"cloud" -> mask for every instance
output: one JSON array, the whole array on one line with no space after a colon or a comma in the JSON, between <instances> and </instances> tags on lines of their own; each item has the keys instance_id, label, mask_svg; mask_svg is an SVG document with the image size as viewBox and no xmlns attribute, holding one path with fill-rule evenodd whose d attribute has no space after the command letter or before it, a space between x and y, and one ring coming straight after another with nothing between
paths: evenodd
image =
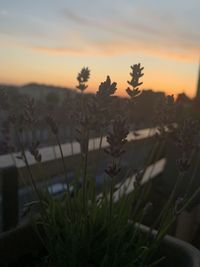
<instances>
[{"instance_id":1,"label":"cloud","mask_svg":"<svg viewBox=\"0 0 200 267\"><path fill-rule=\"evenodd\" d=\"M64 13L65 18L78 25L80 31L84 31L83 27L89 30L88 39L88 43L90 43L90 49L92 53L97 52L101 54L103 53L112 55L115 54L130 53L134 49L162 57L169 57L181 60L189 60L193 61L197 58L199 58L200 38L199 32L194 29L184 27L180 22L176 22L174 15L169 16L166 14L161 14L147 10L143 10L143 16L146 16L145 19L140 18L125 17L120 15L109 18L100 19L80 15L65 8ZM105 36L100 41L93 38L94 30L98 31L99 33L103 31ZM83 53L86 51L82 48Z\"/></svg>"},{"instance_id":2,"label":"cloud","mask_svg":"<svg viewBox=\"0 0 200 267\"><path fill-rule=\"evenodd\" d=\"M124 13L120 8L106 15L104 11L99 7L93 12L94 6L89 10L81 7L82 12L66 8L62 9L62 16L58 16L60 20L54 22L48 18L28 14L24 17L18 17L9 21L8 26L7 24L0 26L0 34L3 34L7 41L11 40L11 45L24 47L40 53L45 53L51 55L99 56L111 56L139 54L151 55L164 58L169 58L177 60L194 61L199 59L200 37L198 29L194 27L186 27L179 18L175 18L175 13L170 15L160 10L160 12L151 9L151 8L143 6L138 9L129 10L127 5ZM63 17L67 23L63 23ZM125 6L120 5L121 9Z\"/></svg>"},{"instance_id":3,"label":"cloud","mask_svg":"<svg viewBox=\"0 0 200 267\"><path fill-rule=\"evenodd\" d=\"M79 55L83 54L83 50L80 48L61 47L53 47L43 46L39 46L27 45L26 47L36 51L42 52L52 55L69 55L73 54L75 55Z\"/></svg>"},{"instance_id":4,"label":"cloud","mask_svg":"<svg viewBox=\"0 0 200 267\"><path fill-rule=\"evenodd\" d=\"M112 25L114 23L108 22L104 22L92 19L87 17L81 16L74 12L68 9L64 9L63 13L66 19L68 19L74 22L80 26L85 26L91 29L91 28L96 29L99 31L101 31L102 30L107 32L108 33L113 34L118 36L127 37L127 33L126 33L123 28L122 30Z\"/></svg>"},{"instance_id":5,"label":"cloud","mask_svg":"<svg viewBox=\"0 0 200 267\"><path fill-rule=\"evenodd\" d=\"M44 30L44 26L41 22L37 21L33 21L33 17L27 15L21 16L17 14L15 14L7 13L7 15L3 17L2 21L0 25L0 33L9 37L15 38L15 40L22 39L32 39L33 41L36 39L44 39L48 35L47 34Z\"/></svg>"},{"instance_id":6,"label":"cloud","mask_svg":"<svg viewBox=\"0 0 200 267\"><path fill-rule=\"evenodd\" d=\"M198 60L199 50L197 49L190 50L190 53L186 53L185 51L178 51L171 49L165 48L161 46L157 46L147 43L141 43L121 42L113 43L107 42L109 43L103 43L99 44L99 43L91 45L87 45L83 47L59 47L37 46L27 46L37 52L46 53L50 55L56 55L54 56L60 55L60 56L64 55L85 56L112 56L142 54L161 57L161 58L165 58L175 60L181 60L186 61L193 62Z\"/></svg>"}]
</instances>

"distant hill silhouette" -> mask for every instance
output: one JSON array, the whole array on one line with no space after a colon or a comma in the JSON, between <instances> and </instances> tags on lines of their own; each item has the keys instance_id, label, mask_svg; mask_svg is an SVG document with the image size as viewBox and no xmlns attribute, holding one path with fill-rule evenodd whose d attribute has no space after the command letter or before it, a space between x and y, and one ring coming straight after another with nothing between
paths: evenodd
<instances>
[{"instance_id":1,"label":"distant hill silhouette","mask_svg":"<svg viewBox=\"0 0 200 267\"><path fill-rule=\"evenodd\" d=\"M14 93L25 94L30 96L36 99L41 101L45 100L48 94L53 94L51 93L58 95L58 96L61 100L63 96L67 94L72 95L70 96L76 95L76 91L72 89L68 88L50 85L34 83L29 83L22 86L18 86L10 85L0 84L0 90L3 89L10 93Z\"/></svg>"},{"instance_id":2,"label":"distant hill silhouette","mask_svg":"<svg viewBox=\"0 0 200 267\"><path fill-rule=\"evenodd\" d=\"M48 99L52 99L55 97L58 103L63 100L64 97L68 96L72 97L72 98L76 96L79 92L73 89L66 87L56 86L44 84L34 83L30 83L20 86L10 85L4 84L0 84L0 90L5 89L8 93L19 94L24 94L34 98L37 100L44 101L45 103ZM144 89L142 93L137 97L137 102L139 102L139 106L138 111L140 114L142 118L144 114L148 114L152 113L152 108L155 104L156 101L160 98L164 98L165 94L164 92L160 91L154 91L151 89ZM177 102L184 103L191 104L192 100L188 96L183 93L179 94L177 98ZM126 97L119 98L122 99L122 103L126 98ZM91 93L86 93L86 95L94 95Z\"/></svg>"}]
</instances>

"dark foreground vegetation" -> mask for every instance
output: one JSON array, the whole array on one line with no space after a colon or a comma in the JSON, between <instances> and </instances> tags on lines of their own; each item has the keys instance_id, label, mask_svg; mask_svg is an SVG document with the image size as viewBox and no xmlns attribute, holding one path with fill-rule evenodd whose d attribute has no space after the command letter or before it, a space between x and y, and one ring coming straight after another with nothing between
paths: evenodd
<instances>
[{"instance_id":1,"label":"dark foreground vegetation","mask_svg":"<svg viewBox=\"0 0 200 267\"><path fill-rule=\"evenodd\" d=\"M2 129L1 154L19 152L18 158L23 161L27 169L27 176L32 187L37 201L29 206L37 206L38 219L34 221L35 228L44 243L45 252L43 256L35 266L54 266L58 267L69 266L121 266L149 267L160 266L165 259L157 252L164 237L173 226L178 215L198 202L200 188L196 180L197 173L200 159L199 155L200 125L198 117L198 108L189 100L180 97L175 101L173 96L166 96L160 92L156 94L149 91L141 92L140 87L143 68L138 64L131 66L130 79L126 90L127 98L114 97L118 85L108 77L100 85L95 95L84 93L87 89L90 72L88 68L83 68L77 76L79 93L63 93L63 99L59 101L53 93L48 95L45 100L36 100L26 95L16 95L1 90L0 102L2 121ZM48 129L52 137L52 142L57 144L61 156L63 173L66 187L61 197L53 198L49 192L38 187L37 180L37 174L32 170L27 157L27 152L31 154L38 166L42 168L42 156L39 149L42 144L38 137L37 132L39 128ZM143 184L143 177L152 159L158 159L166 147L172 146L176 154L174 161L176 171L174 182L166 199L156 215L152 216L154 207L150 199L152 183ZM137 129L150 127L149 137L154 126L154 145L147 151L142 165L134 166L133 190L129 193L123 184L129 176L129 170L122 172L122 162L129 145L127 138L130 132L137 135ZM88 144L91 137L99 136L99 153L102 153L102 139L106 135L108 146L103 150L109 162L105 168L104 182L101 188L97 188L94 173L90 173L89 168L90 164ZM62 129L67 126L68 132L68 141L77 140L80 145L81 151L80 161L76 163L77 175L72 181L68 179L67 172L68 167L62 148L62 144L65 140ZM148 222L150 229L146 232L141 231L138 225ZM152 239L152 229L157 229L156 235ZM28 132L32 134L31 142L26 136ZM98 165L100 160L97 155L95 159ZM115 193L121 189L118 199ZM73 196L70 190L73 185ZM145 140L143 146L146 146Z\"/></svg>"}]
</instances>

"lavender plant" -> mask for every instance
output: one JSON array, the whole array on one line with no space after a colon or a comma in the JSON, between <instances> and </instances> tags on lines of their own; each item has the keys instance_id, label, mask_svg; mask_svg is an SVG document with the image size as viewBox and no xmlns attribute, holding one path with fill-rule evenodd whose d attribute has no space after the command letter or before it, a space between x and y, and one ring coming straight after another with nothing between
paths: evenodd
<instances>
[{"instance_id":1,"label":"lavender plant","mask_svg":"<svg viewBox=\"0 0 200 267\"><path fill-rule=\"evenodd\" d=\"M50 199L48 205L48 224L45 223L45 230L49 255L48 264L62 267L66 264L72 266L152 266L152 247L155 248L152 243L148 243L147 240L139 230L136 231L135 224L137 222L141 223L151 205L150 203L144 204L141 200L139 206L134 192L128 196L122 194L122 199L115 203L114 199L115 187L115 178L120 172L120 160L125 151L123 146L127 143L128 128L126 120L122 116L117 116L106 125L103 119L102 127L109 129L107 137L108 147L105 151L111 158L111 162L107 167L105 171L110 178L109 184L105 184L102 194L100 198L95 194L95 189L96 185L89 180L87 172L88 157L88 144L91 127L96 123L94 118L89 112L93 109L98 111L98 107L105 117L104 111L107 110L106 101L110 102L116 89L116 83L111 83L109 75L105 82L101 83L97 92L95 102L93 106L86 104L82 97L81 110L81 114L76 115L78 126L77 132L78 134L77 139L81 146L81 151L84 159L83 170L83 178L82 189L77 191L75 196L71 201L71 209L63 210L62 206L57 201ZM132 79L129 83L133 87L132 91L128 87L127 92L131 98L131 102L139 93L139 78L142 76L140 64L132 66ZM85 82L87 82L89 77L89 72L84 69L78 74L79 88L82 93L86 88ZM50 125L54 134L57 134L56 126L51 121ZM138 173L136 183L140 188L141 173ZM133 206L137 206L133 214Z\"/></svg>"},{"instance_id":2,"label":"lavender plant","mask_svg":"<svg viewBox=\"0 0 200 267\"><path fill-rule=\"evenodd\" d=\"M26 154L26 144L24 144L22 136L25 128L34 128L37 123L37 116L35 116L35 104L33 100L26 98L25 109L18 117L12 112L9 118L18 133L18 141L22 156L28 170L34 189L38 195L41 206L41 217L36 223L43 226L44 240L47 255L40 265L61 267L65 266L78 267L76 266L115 267L121 266L150 267L160 264L160 257L155 259L156 251L169 227L174 221L178 213L200 193L199 188L192 197L185 197L184 201L176 201L175 196L179 181L175 186L166 204L155 222L151 227L148 234L144 234L136 225L141 224L152 209L152 203L147 202L148 190L143 190L142 181L145 172L152 158L159 155L160 146L153 147L143 167L136 172L133 191L128 194L125 187L120 196L116 198L117 183L116 178L121 172L121 161L125 153L129 131L130 118L121 114L113 114L112 108L116 102L115 94L117 84L111 80L109 76L101 83L95 96L89 98L85 93L90 75L89 68L83 68L77 76L78 83L77 88L81 93L79 98L74 100L76 104L75 113L70 115L76 125L76 138L80 145L82 158L82 169L80 173L81 185L75 182L73 198L70 191L71 184L68 179L66 163L59 135L59 126L53 112L46 115L44 119L56 140L60 153L67 184L67 188L62 198L56 199L47 193L43 194L38 190L34 175L30 167ZM94 129L99 132L100 139L99 150L101 150L103 135L107 131L106 139L108 146L104 151L109 158L109 163L105 170L106 178L101 194L97 193L95 178L91 177L88 168L89 163L88 152L89 137ZM199 137L199 126L194 122L186 121L182 128L178 128L173 137L181 151L181 156L177 163L181 176L186 173L190 166L194 144L188 136L189 131L195 138ZM174 120L174 96L168 96L157 115L159 139L165 140L169 133L173 133L176 128L173 124ZM140 64L136 64L131 67L129 86L126 90L130 100L126 108L133 106L141 92L140 87L143 68ZM39 151L39 141L35 140L32 144L28 146L28 151L39 165L43 159ZM152 229L159 225L156 239L149 238ZM10 125L4 124L5 129ZM1 108L8 108L7 104ZM68 119L68 116L63 116Z\"/></svg>"}]
</instances>

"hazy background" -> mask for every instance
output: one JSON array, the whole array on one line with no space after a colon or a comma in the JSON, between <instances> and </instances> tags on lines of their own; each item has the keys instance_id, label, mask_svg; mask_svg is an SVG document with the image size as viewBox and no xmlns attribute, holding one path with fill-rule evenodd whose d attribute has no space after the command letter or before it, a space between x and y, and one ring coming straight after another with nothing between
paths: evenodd
<instances>
[{"instance_id":1,"label":"hazy background","mask_svg":"<svg viewBox=\"0 0 200 267\"><path fill-rule=\"evenodd\" d=\"M200 0L172 0L164 1L148 0L144 1L124 0L103 0L99 1L89 0L75 0L71 1L57 0L42 0L38 1L26 0L0 0L0 83L19 84L34 82L72 87L76 86L76 75L82 66L88 66L92 70L90 83L90 88L94 91L100 82L105 79L106 75L110 74L112 79L118 82L119 94L123 95L129 75L129 66L140 61L145 68L144 84L143 88L159 90L174 94L184 92L190 96L194 96L196 88L200 50Z\"/></svg>"}]
</instances>

